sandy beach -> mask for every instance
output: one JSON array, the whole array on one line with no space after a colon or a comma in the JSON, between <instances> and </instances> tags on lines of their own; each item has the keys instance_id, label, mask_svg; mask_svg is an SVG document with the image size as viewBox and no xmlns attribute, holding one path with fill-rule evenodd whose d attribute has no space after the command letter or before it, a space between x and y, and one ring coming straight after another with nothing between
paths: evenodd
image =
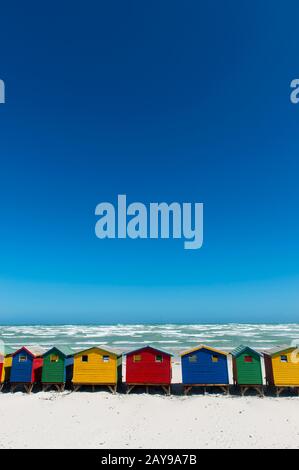
<instances>
[{"instance_id":1,"label":"sandy beach","mask_svg":"<svg viewBox=\"0 0 299 470\"><path fill-rule=\"evenodd\" d=\"M86 392L72 393L67 391L61 394L54 392L40 392L29 395L18 392L14 394L4 393L0 395L0 448L95 448L99 449L128 448L299 448L299 397L261 398L253 396L246 397L215 395L172 396L168 397L157 394L112 395L108 392Z\"/></svg>"},{"instance_id":2,"label":"sandy beach","mask_svg":"<svg viewBox=\"0 0 299 470\"><path fill-rule=\"evenodd\" d=\"M13 393L5 392L0 394L0 448L91 448L102 449L125 448L175 448L299 448L299 396L261 397L253 395L243 397L233 394L228 396L215 393L203 395L197 392L192 395L184 396L180 387L181 373L178 358L174 358L172 366L173 374L173 395L166 397L160 389L152 390L146 395L141 388L131 394L119 393L115 395L103 390L93 392L84 390L77 392L66 391L62 393L36 391L30 395L20 392ZM125 375L125 363L123 369L123 379Z\"/></svg>"}]
</instances>

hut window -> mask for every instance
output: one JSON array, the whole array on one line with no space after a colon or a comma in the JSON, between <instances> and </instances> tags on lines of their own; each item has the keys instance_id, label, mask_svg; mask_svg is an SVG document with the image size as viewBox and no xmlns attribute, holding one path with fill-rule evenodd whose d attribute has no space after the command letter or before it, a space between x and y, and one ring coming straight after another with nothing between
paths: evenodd
<instances>
[{"instance_id":1,"label":"hut window","mask_svg":"<svg viewBox=\"0 0 299 470\"><path fill-rule=\"evenodd\" d=\"M163 356L161 355L156 355L155 362L162 363L163 361Z\"/></svg>"},{"instance_id":2,"label":"hut window","mask_svg":"<svg viewBox=\"0 0 299 470\"><path fill-rule=\"evenodd\" d=\"M102 360L104 361L102 362L108 363L110 358L109 355L103 355Z\"/></svg>"},{"instance_id":3,"label":"hut window","mask_svg":"<svg viewBox=\"0 0 299 470\"><path fill-rule=\"evenodd\" d=\"M244 356L244 362L251 363L253 362L253 360L252 356Z\"/></svg>"},{"instance_id":4,"label":"hut window","mask_svg":"<svg viewBox=\"0 0 299 470\"><path fill-rule=\"evenodd\" d=\"M135 363L136 362L140 362L141 360L141 355L133 355L133 362Z\"/></svg>"},{"instance_id":5,"label":"hut window","mask_svg":"<svg viewBox=\"0 0 299 470\"><path fill-rule=\"evenodd\" d=\"M280 358L281 362L288 362L288 360L287 355L281 355Z\"/></svg>"},{"instance_id":6,"label":"hut window","mask_svg":"<svg viewBox=\"0 0 299 470\"><path fill-rule=\"evenodd\" d=\"M19 362L26 362L27 360L27 356L24 355L20 355L19 358Z\"/></svg>"},{"instance_id":7,"label":"hut window","mask_svg":"<svg viewBox=\"0 0 299 470\"><path fill-rule=\"evenodd\" d=\"M212 358L212 362L217 363L219 359L217 355L212 355L211 358Z\"/></svg>"},{"instance_id":8,"label":"hut window","mask_svg":"<svg viewBox=\"0 0 299 470\"><path fill-rule=\"evenodd\" d=\"M193 355L189 356L189 362L194 363L198 362L197 361L197 356L196 355Z\"/></svg>"},{"instance_id":9,"label":"hut window","mask_svg":"<svg viewBox=\"0 0 299 470\"><path fill-rule=\"evenodd\" d=\"M58 362L59 358L58 355L54 354L53 354L51 355L50 356L50 362Z\"/></svg>"},{"instance_id":10,"label":"hut window","mask_svg":"<svg viewBox=\"0 0 299 470\"><path fill-rule=\"evenodd\" d=\"M81 360L83 362L88 362L88 355L82 355Z\"/></svg>"}]
</instances>

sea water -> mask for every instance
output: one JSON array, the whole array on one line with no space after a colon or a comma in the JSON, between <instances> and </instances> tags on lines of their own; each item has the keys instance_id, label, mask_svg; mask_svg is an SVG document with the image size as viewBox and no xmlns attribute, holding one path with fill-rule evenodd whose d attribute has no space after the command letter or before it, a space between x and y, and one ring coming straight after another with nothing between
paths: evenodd
<instances>
[{"instance_id":1,"label":"sea water","mask_svg":"<svg viewBox=\"0 0 299 470\"><path fill-rule=\"evenodd\" d=\"M48 349L53 345L69 345L75 350L88 348L94 345L106 345L121 351L125 351L149 344L153 346L175 352L191 348L201 343L225 350L230 350L242 343L258 349L267 349L279 344L299 344L299 324L246 324L232 323L230 324L147 324L83 325L20 325L0 326L0 340L13 348L17 348L23 345L40 345Z\"/></svg>"}]
</instances>

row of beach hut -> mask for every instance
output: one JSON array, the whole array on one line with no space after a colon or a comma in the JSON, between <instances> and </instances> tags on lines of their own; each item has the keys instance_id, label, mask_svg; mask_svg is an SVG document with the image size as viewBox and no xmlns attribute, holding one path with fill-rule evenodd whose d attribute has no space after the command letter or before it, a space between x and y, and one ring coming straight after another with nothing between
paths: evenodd
<instances>
[{"instance_id":1,"label":"row of beach hut","mask_svg":"<svg viewBox=\"0 0 299 470\"><path fill-rule=\"evenodd\" d=\"M12 391L22 385L29 394L32 390L34 385L40 383L45 391L53 385L59 391L63 391L66 383L72 383L74 390L87 385L93 387L100 385L107 386L112 393L116 393L118 383L122 381L122 366L125 362L124 381L127 387L127 394L136 386L161 386L166 393L170 395L170 390L172 378L172 354L166 351L148 345L122 355L106 346L93 347L76 352L66 346L56 346L45 352L37 347L23 347L15 351L4 345L0 353L0 389L5 384L9 384ZM182 383L186 395L194 387L219 387L228 393L231 384L238 385L243 396L249 388L255 389L261 396L265 385L275 387L278 396L283 389L291 387L299 391L299 357L297 348L293 346L281 346L261 353L247 346L241 345L229 353L204 345L200 345L181 353L181 361Z\"/></svg>"}]
</instances>

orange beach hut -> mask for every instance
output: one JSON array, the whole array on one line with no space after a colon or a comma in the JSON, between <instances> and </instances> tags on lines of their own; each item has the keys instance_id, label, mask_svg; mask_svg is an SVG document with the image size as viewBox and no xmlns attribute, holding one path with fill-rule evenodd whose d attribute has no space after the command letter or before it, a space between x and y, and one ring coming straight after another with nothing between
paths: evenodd
<instances>
[{"instance_id":1,"label":"orange beach hut","mask_svg":"<svg viewBox=\"0 0 299 470\"><path fill-rule=\"evenodd\" d=\"M12 355L14 351L12 348L2 343L1 345L0 343L0 389L1 391L5 383L9 381L10 377L10 373L12 364Z\"/></svg>"},{"instance_id":2,"label":"orange beach hut","mask_svg":"<svg viewBox=\"0 0 299 470\"><path fill-rule=\"evenodd\" d=\"M264 352L265 367L266 373L266 380L268 385L276 387L277 396L286 388L295 388L299 393L299 349L295 346L284 345L276 347Z\"/></svg>"},{"instance_id":3,"label":"orange beach hut","mask_svg":"<svg viewBox=\"0 0 299 470\"><path fill-rule=\"evenodd\" d=\"M105 346L97 346L82 350L74 354L73 378L72 380L75 390L77 390L83 385L89 385L93 387L102 385L108 387L112 393L116 393L117 385L118 382L121 377L121 365L122 361L121 354L114 350Z\"/></svg>"}]
</instances>

